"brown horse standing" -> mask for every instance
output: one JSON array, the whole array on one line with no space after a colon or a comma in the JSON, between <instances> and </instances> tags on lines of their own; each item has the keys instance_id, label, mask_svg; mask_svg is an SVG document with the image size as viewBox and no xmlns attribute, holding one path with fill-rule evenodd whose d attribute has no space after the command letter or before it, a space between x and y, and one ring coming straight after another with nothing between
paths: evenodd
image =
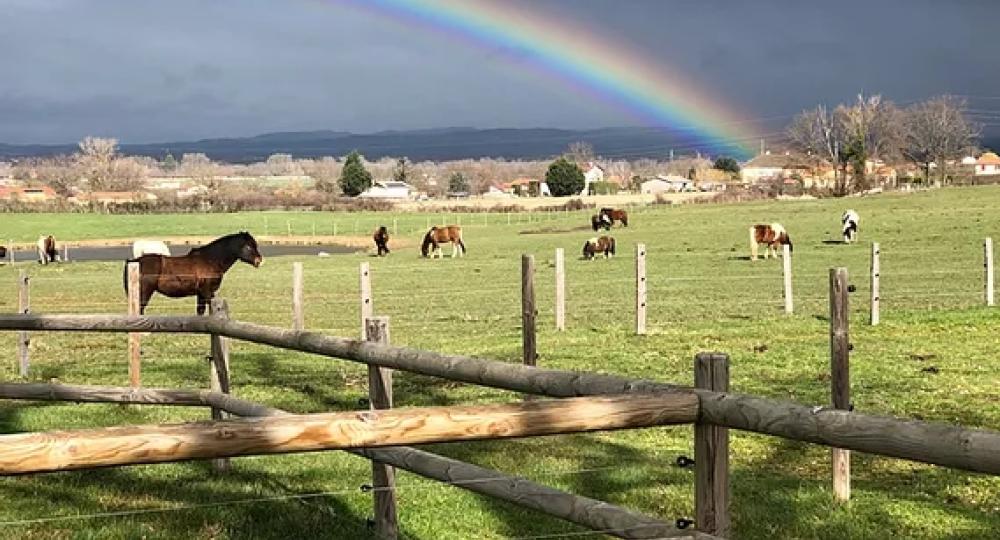
<instances>
[{"instance_id":1,"label":"brown horse standing","mask_svg":"<svg viewBox=\"0 0 1000 540\"><path fill-rule=\"evenodd\" d=\"M615 255L615 250L616 244L614 238L609 236L602 236L585 241L583 248L583 259L593 260L596 254L603 253L606 259Z\"/></svg>"},{"instance_id":2,"label":"brown horse standing","mask_svg":"<svg viewBox=\"0 0 1000 540\"><path fill-rule=\"evenodd\" d=\"M607 220L613 225L614 221L619 221L624 227L628 227L628 216L625 210L605 207L600 209L600 216L607 216Z\"/></svg>"},{"instance_id":3,"label":"brown horse standing","mask_svg":"<svg viewBox=\"0 0 1000 540\"><path fill-rule=\"evenodd\" d=\"M385 226L381 226L373 233L373 239L377 248L377 256L389 255L390 251L388 247L389 235Z\"/></svg>"},{"instance_id":4,"label":"brown horse standing","mask_svg":"<svg viewBox=\"0 0 1000 540\"><path fill-rule=\"evenodd\" d=\"M757 224L749 228L751 255L751 261L757 260L757 253L758 245L762 244L766 245L764 258L766 259L773 254L777 258L778 247L787 244L791 253L793 246L791 240L783 226L778 223L773 223L769 225L765 224Z\"/></svg>"},{"instance_id":5,"label":"brown horse standing","mask_svg":"<svg viewBox=\"0 0 1000 540\"><path fill-rule=\"evenodd\" d=\"M187 255L174 257L155 254L149 254L127 262L140 262L140 314L143 314L153 293L158 292L173 299L197 295L197 315L203 315L207 305L221 285L223 276L237 260L259 267L263 260L256 241L247 231L222 237L204 246L192 249ZM127 264L124 278L126 292L128 291Z\"/></svg>"},{"instance_id":6,"label":"brown horse standing","mask_svg":"<svg viewBox=\"0 0 1000 540\"><path fill-rule=\"evenodd\" d=\"M438 227L433 227L426 233L421 246L421 252L423 257L443 257L443 255L440 244L451 242L453 248L452 257L459 255L464 255L466 249L462 237L462 230L460 226L453 225ZM461 247L461 253L457 250Z\"/></svg>"}]
</instances>

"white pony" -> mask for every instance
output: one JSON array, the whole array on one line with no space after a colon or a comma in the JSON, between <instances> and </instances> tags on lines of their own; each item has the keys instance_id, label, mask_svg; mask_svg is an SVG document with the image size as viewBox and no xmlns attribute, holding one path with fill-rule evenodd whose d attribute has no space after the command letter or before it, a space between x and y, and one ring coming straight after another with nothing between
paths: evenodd
<instances>
[{"instance_id":1,"label":"white pony","mask_svg":"<svg viewBox=\"0 0 1000 540\"><path fill-rule=\"evenodd\" d=\"M852 209L848 209L842 216L842 231L845 244L856 240L860 218L857 212Z\"/></svg>"},{"instance_id":2,"label":"white pony","mask_svg":"<svg viewBox=\"0 0 1000 540\"><path fill-rule=\"evenodd\" d=\"M148 254L157 254L165 256L170 256L170 251L168 247L164 242L156 240L137 240L133 243L132 250L133 259L137 259L142 256Z\"/></svg>"}]
</instances>

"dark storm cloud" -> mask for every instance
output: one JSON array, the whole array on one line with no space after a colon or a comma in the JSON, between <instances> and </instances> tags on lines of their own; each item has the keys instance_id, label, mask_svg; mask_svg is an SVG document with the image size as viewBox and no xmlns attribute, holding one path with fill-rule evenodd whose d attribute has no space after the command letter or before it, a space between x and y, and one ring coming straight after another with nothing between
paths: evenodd
<instances>
[{"instance_id":1,"label":"dark storm cloud","mask_svg":"<svg viewBox=\"0 0 1000 540\"><path fill-rule=\"evenodd\" d=\"M523 47L474 46L412 24L325 0L175 1L168 3L141 1L0 0L0 142L67 142L89 134L113 135L130 142L255 134L266 131L328 129L362 132L455 125L589 127L627 124L629 116L530 69L535 52ZM946 92L978 96L1000 96L1000 66L994 4L988 1L933 2L928 0L841 1L836 4L797 1L692 1L547 0L520 4L553 18L576 20L716 92L750 118L789 115L812 104L844 102L861 90L904 102ZM978 109L1000 108L1000 100L972 102Z\"/></svg>"}]
</instances>

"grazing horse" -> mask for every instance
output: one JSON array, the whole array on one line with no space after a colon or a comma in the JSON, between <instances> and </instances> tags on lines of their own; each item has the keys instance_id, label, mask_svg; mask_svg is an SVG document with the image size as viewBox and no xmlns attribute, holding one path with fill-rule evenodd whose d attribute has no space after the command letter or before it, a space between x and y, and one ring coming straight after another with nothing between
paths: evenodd
<instances>
[{"instance_id":1,"label":"grazing horse","mask_svg":"<svg viewBox=\"0 0 1000 540\"><path fill-rule=\"evenodd\" d=\"M256 241L248 232L241 232L222 237L204 246L192 249L187 255L173 257L154 254L148 254L127 262L140 262L140 314L143 314L153 293L157 292L172 298L178 298L197 295L197 315L203 315L207 305L221 285L223 276L238 260L259 268L263 260ZM128 292L127 263L124 275L125 288Z\"/></svg>"},{"instance_id":2,"label":"grazing horse","mask_svg":"<svg viewBox=\"0 0 1000 540\"><path fill-rule=\"evenodd\" d=\"M51 262L57 262L59 259L54 237L50 235L48 236L40 236L37 242L37 248L39 263L45 265Z\"/></svg>"},{"instance_id":3,"label":"grazing horse","mask_svg":"<svg viewBox=\"0 0 1000 540\"><path fill-rule=\"evenodd\" d=\"M606 216L608 221L612 224L616 221L619 221L624 227L628 227L628 216L625 210L604 207L600 209L600 216Z\"/></svg>"},{"instance_id":4,"label":"grazing horse","mask_svg":"<svg viewBox=\"0 0 1000 540\"><path fill-rule=\"evenodd\" d=\"M614 238L609 236L599 236L601 237L592 238L586 241L583 247L583 258L589 260L593 260L596 254L601 253L607 258L615 255L615 248L616 244Z\"/></svg>"},{"instance_id":5,"label":"grazing horse","mask_svg":"<svg viewBox=\"0 0 1000 540\"><path fill-rule=\"evenodd\" d=\"M603 214L596 214L591 217L591 223L593 231L597 231L602 228L609 231L613 223L608 215L601 213Z\"/></svg>"},{"instance_id":6,"label":"grazing horse","mask_svg":"<svg viewBox=\"0 0 1000 540\"><path fill-rule=\"evenodd\" d=\"M156 240L137 240L133 243L132 250L132 255L135 260L144 255L151 254L155 254L167 256L171 255L169 248L164 242Z\"/></svg>"},{"instance_id":7,"label":"grazing horse","mask_svg":"<svg viewBox=\"0 0 1000 540\"><path fill-rule=\"evenodd\" d=\"M426 233L421 246L421 252L423 257L443 257L442 250L440 244L444 243L451 242L453 247L452 258L458 255L463 256L466 250L463 240L461 227L456 225L449 225L440 227L434 226ZM461 248L461 253L457 252L459 247Z\"/></svg>"},{"instance_id":8,"label":"grazing horse","mask_svg":"<svg viewBox=\"0 0 1000 540\"><path fill-rule=\"evenodd\" d=\"M842 231L845 244L856 240L860 218L856 211L849 209L842 216Z\"/></svg>"},{"instance_id":9,"label":"grazing horse","mask_svg":"<svg viewBox=\"0 0 1000 540\"><path fill-rule=\"evenodd\" d=\"M377 256L389 255L390 251L388 245L389 235L385 226L381 226L373 233L373 239L377 248Z\"/></svg>"},{"instance_id":10,"label":"grazing horse","mask_svg":"<svg viewBox=\"0 0 1000 540\"><path fill-rule=\"evenodd\" d=\"M784 245L788 245L791 253L793 246L791 240L783 226L778 223L773 223L769 225L765 224L759 224L752 226L749 230L751 253L751 260L757 260L757 251L759 243L767 246L764 257L766 260L773 253L777 258L777 246Z\"/></svg>"}]
</instances>

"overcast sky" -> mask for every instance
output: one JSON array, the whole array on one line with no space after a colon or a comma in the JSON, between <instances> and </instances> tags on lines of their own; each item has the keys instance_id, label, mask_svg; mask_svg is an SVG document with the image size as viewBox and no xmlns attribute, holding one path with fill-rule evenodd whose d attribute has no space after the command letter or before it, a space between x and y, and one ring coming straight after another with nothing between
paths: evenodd
<instances>
[{"instance_id":1,"label":"overcast sky","mask_svg":"<svg viewBox=\"0 0 1000 540\"><path fill-rule=\"evenodd\" d=\"M100 0L0 0L0 143L71 142L89 134L111 136L133 143L258 134L263 132L326 129L359 132L451 126L577 128L631 125L636 121L610 105L532 69L532 50L506 51L470 42L336 0ZM521 4L588 27L714 91L747 118L789 115L814 104L845 102L861 90L904 102L946 92L972 97L969 106L982 111L1000 111L1000 5L990 0L840 0L836 2L744 0L544 0Z\"/></svg>"}]
</instances>

